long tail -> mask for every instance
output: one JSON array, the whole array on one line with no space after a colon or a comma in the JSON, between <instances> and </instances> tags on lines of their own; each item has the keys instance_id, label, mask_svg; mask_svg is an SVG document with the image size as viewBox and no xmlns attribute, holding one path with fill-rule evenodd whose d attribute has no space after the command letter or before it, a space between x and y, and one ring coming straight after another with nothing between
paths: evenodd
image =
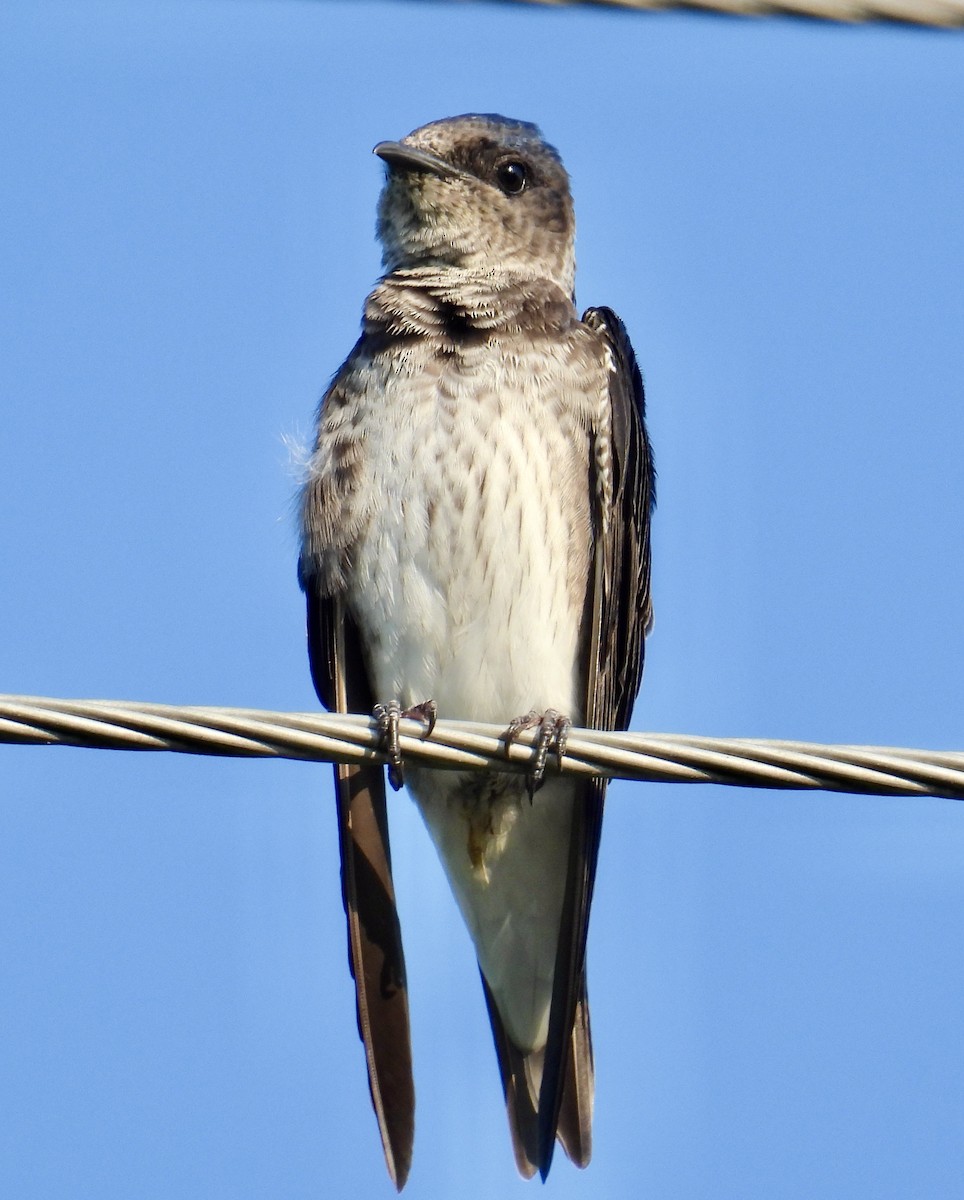
<instances>
[{"instance_id":1,"label":"long tail","mask_svg":"<svg viewBox=\"0 0 964 1200\"><path fill-rule=\"evenodd\" d=\"M545 1051L523 1053L509 1038L486 980L481 977L497 1054L516 1164L521 1175L529 1179L539 1170L545 1177L551 1161L540 1149L540 1128L546 1118L540 1120L539 1101L542 1085ZM554 1130L554 1135L571 1161L580 1168L587 1166L591 1157L591 1134L594 1088L594 1071L585 976L583 972L575 1008L575 1015Z\"/></svg>"}]
</instances>

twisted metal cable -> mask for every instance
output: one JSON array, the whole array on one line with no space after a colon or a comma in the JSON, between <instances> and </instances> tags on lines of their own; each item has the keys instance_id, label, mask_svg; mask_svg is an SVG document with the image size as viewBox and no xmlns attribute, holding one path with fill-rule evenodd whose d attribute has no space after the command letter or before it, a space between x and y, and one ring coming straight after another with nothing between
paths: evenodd
<instances>
[{"instance_id":1,"label":"twisted metal cable","mask_svg":"<svg viewBox=\"0 0 964 1200\"><path fill-rule=\"evenodd\" d=\"M559 769L575 775L601 775L638 781L712 783L775 789L812 789L877 795L928 796L964 799L964 752L655 734L612 733L573 728ZM106 701L77 701L0 694L0 743L55 744L107 749L148 750L241 757L271 757L328 762L385 762L376 722L364 716ZM493 725L439 720L429 739L421 722L406 719L401 725L401 750L407 762L442 769L526 770L532 763L534 733L523 734L507 751L503 729Z\"/></svg>"},{"instance_id":2,"label":"twisted metal cable","mask_svg":"<svg viewBox=\"0 0 964 1200\"><path fill-rule=\"evenodd\" d=\"M651 10L685 9L752 17L775 16L799 17L843 23L888 22L944 28L964 27L964 0L581 0L585 4L628 9ZM537 3L559 6L579 3L579 0L533 0Z\"/></svg>"}]
</instances>

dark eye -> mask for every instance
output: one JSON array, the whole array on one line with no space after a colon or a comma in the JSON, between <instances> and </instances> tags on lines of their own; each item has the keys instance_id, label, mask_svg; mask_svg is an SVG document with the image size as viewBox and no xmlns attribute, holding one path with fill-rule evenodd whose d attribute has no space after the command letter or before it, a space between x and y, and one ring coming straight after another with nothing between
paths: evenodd
<instances>
[{"instance_id":1,"label":"dark eye","mask_svg":"<svg viewBox=\"0 0 964 1200\"><path fill-rule=\"evenodd\" d=\"M509 161L498 166L496 173L499 187L506 195L517 195L525 189L528 181L528 169L524 163L517 161Z\"/></svg>"}]
</instances>

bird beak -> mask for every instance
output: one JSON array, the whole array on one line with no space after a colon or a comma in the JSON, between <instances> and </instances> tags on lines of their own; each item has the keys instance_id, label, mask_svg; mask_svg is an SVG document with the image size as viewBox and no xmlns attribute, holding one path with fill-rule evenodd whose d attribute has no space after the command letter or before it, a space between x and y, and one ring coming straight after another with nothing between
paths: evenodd
<instances>
[{"instance_id":1,"label":"bird beak","mask_svg":"<svg viewBox=\"0 0 964 1200\"><path fill-rule=\"evenodd\" d=\"M375 146L373 152L382 159L391 167L399 167L405 170L425 171L443 178L465 178L465 172L433 154L401 142L384 141Z\"/></svg>"}]
</instances>

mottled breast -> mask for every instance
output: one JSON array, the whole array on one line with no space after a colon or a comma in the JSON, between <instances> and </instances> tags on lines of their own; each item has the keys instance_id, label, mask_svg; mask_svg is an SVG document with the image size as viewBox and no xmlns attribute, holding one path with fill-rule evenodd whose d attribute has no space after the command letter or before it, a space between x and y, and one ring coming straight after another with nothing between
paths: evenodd
<instances>
[{"instance_id":1,"label":"mottled breast","mask_svg":"<svg viewBox=\"0 0 964 1200\"><path fill-rule=\"evenodd\" d=\"M325 554L331 590L342 590L363 634L376 696L409 705L433 697L442 716L502 722L531 708L555 707L580 720L579 650L591 556L590 473L591 435L607 386L605 357L592 332L579 322L570 301L552 295L551 319L537 320L539 302L531 285L523 296L525 311L476 295L470 305L419 288L408 298L386 280L370 299L366 332L326 400L310 484L329 508L339 509Z\"/></svg>"}]
</instances>

